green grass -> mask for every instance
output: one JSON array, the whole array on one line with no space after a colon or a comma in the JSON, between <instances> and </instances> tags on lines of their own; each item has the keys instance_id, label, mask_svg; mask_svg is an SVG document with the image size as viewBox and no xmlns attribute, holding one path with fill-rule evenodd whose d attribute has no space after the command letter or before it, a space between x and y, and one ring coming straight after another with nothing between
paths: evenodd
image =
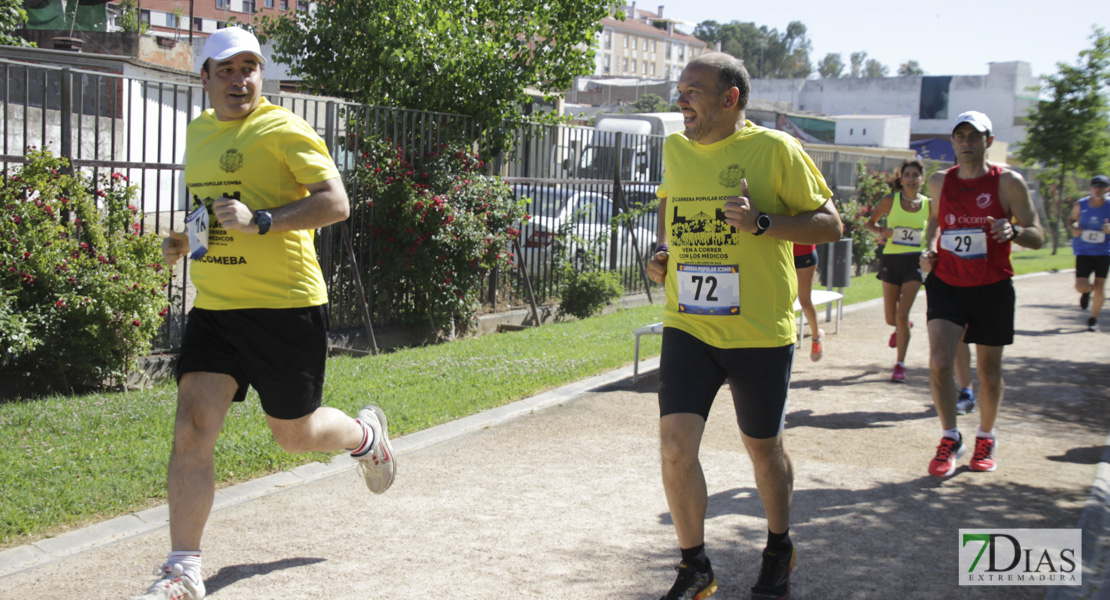
<instances>
[{"instance_id":1,"label":"green grass","mask_svg":"<svg viewBox=\"0 0 1110 600\"><path fill-rule=\"evenodd\" d=\"M141 391L51 397L0 403L0 526L0 548L25 543L75 526L145 508L164 500L166 468L170 451L177 387L169 384ZM325 402L351 414L371 399L389 414L392 434L399 436L450 421L628 364L632 358L631 329L662 319L661 304L624 310L594 318L362 358L337 357L329 360ZM320 454L288 455L272 441L253 392L246 402L232 407L216 450L216 478L222 486L329 457ZM1054 256L1046 249L1014 253L1017 273L1069 268L1075 263L1069 247ZM881 287L872 273L854 278L845 291L847 304L880 297ZM659 355L660 336L642 337L641 357Z\"/></svg>"}]
</instances>

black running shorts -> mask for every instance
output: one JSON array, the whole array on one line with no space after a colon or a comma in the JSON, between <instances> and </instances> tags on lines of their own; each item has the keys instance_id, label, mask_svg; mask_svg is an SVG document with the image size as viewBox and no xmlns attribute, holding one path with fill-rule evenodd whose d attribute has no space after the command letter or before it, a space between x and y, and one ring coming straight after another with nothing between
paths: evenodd
<instances>
[{"instance_id":1,"label":"black running shorts","mask_svg":"<svg viewBox=\"0 0 1110 600\"><path fill-rule=\"evenodd\" d=\"M1097 278L1106 279L1110 270L1110 256L1105 255L1098 256L1076 255L1076 275L1077 279L1088 279L1092 272Z\"/></svg>"},{"instance_id":2,"label":"black running shorts","mask_svg":"<svg viewBox=\"0 0 1110 600\"><path fill-rule=\"evenodd\" d=\"M727 380L730 386L739 427L745 435L758 439L771 438L781 434L784 424L786 403L795 345L769 348L720 349L705 343L685 331L666 326L663 331L659 397L660 416L678 413L695 413L707 419L713 402L722 384Z\"/></svg>"},{"instance_id":3,"label":"black running shorts","mask_svg":"<svg viewBox=\"0 0 1110 600\"><path fill-rule=\"evenodd\" d=\"M806 255L794 255L794 265L796 269L799 269L816 266L818 261L818 256L816 250Z\"/></svg>"},{"instance_id":4,"label":"black running shorts","mask_svg":"<svg viewBox=\"0 0 1110 600\"><path fill-rule=\"evenodd\" d=\"M226 374L234 377L239 386L233 401L244 401L249 384L258 391L263 409L267 415L279 419L296 419L312 413L321 405L328 343L328 322L327 305L285 309L243 309L214 311L195 308L189 312L176 372L177 379L190 372L206 372Z\"/></svg>"},{"instance_id":5,"label":"black running shorts","mask_svg":"<svg viewBox=\"0 0 1110 600\"><path fill-rule=\"evenodd\" d=\"M942 319L967 328L963 342L990 346L1012 345L1014 332L1015 296L1012 279L1007 279L983 286L961 287L949 285L932 273L926 279L927 309L927 320Z\"/></svg>"},{"instance_id":6,"label":"black running shorts","mask_svg":"<svg viewBox=\"0 0 1110 600\"><path fill-rule=\"evenodd\" d=\"M880 281L900 286L910 281L922 282L924 278L920 266L920 252L915 253L893 254L880 254L879 259L879 270L877 276Z\"/></svg>"}]
</instances>

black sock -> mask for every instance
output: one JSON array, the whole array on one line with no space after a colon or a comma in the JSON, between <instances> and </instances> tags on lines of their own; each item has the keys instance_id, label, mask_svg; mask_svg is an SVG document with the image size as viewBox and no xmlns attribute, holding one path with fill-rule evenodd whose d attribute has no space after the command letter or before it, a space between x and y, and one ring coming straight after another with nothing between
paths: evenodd
<instances>
[{"instance_id":1,"label":"black sock","mask_svg":"<svg viewBox=\"0 0 1110 600\"><path fill-rule=\"evenodd\" d=\"M789 537L789 528L785 532L778 534L768 531L767 545L767 549L779 551L787 550L792 548L792 543Z\"/></svg>"},{"instance_id":2,"label":"black sock","mask_svg":"<svg viewBox=\"0 0 1110 600\"><path fill-rule=\"evenodd\" d=\"M708 562L705 552L705 547L702 543L701 545L687 549L681 549L682 561L692 566L696 566L699 571L704 569Z\"/></svg>"}]
</instances>

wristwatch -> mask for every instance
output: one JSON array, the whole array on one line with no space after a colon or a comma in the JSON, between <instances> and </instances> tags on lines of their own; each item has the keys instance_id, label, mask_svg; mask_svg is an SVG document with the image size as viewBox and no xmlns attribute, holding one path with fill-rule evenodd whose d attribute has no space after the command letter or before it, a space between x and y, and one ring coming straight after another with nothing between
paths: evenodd
<instances>
[{"instance_id":1,"label":"wristwatch","mask_svg":"<svg viewBox=\"0 0 1110 600\"><path fill-rule=\"evenodd\" d=\"M272 225L272 216L270 212L265 210L257 210L255 213L255 220L259 230L259 235L264 235L269 231Z\"/></svg>"},{"instance_id":2,"label":"wristwatch","mask_svg":"<svg viewBox=\"0 0 1110 600\"><path fill-rule=\"evenodd\" d=\"M771 219L766 213L760 212L760 213L756 220L757 229L752 235L758 236L764 234L771 225Z\"/></svg>"}]
</instances>

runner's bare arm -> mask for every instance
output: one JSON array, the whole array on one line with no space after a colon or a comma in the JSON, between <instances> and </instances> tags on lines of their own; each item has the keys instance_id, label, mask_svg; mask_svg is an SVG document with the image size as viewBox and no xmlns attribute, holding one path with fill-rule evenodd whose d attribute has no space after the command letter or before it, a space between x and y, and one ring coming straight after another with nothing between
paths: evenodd
<instances>
[{"instance_id":1,"label":"runner's bare arm","mask_svg":"<svg viewBox=\"0 0 1110 600\"><path fill-rule=\"evenodd\" d=\"M302 199L270 210L273 221L269 231L290 231L316 229L344 220L348 217L350 208L346 191L340 178L334 178L305 186L310 194ZM241 202L227 198L219 198L213 204L213 212L225 228L248 233L258 233L258 227L254 220L254 212Z\"/></svg>"},{"instance_id":2,"label":"runner's bare arm","mask_svg":"<svg viewBox=\"0 0 1110 600\"><path fill-rule=\"evenodd\" d=\"M879 236L888 238L893 235L893 230L878 225L879 220L891 212L893 204L893 194L886 194L876 206L865 226L867 230Z\"/></svg>"},{"instance_id":3,"label":"runner's bare arm","mask_svg":"<svg viewBox=\"0 0 1110 600\"><path fill-rule=\"evenodd\" d=\"M1027 185L1022 176L1014 171L1007 170L1002 173L1000 181L1000 201L1007 215L1016 220L1018 228L1016 235L1008 219L1003 223L995 223L992 227L996 227L1003 232L1010 230L1006 236L1010 241L1031 249L1040 248L1044 242L1044 232L1042 228Z\"/></svg>"},{"instance_id":4,"label":"runner's bare arm","mask_svg":"<svg viewBox=\"0 0 1110 600\"><path fill-rule=\"evenodd\" d=\"M1067 221L1065 223L1067 230L1072 237L1078 237L1081 233L1078 222L1080 210L1079 203L1075 201Z\"/></svg>"},{"instance_id":5,"label":"runner's bare arm","mask_svg":"<svg viewBox=\"0 0 1110 600\"><path fill-rule=\"evenodd\" d=\"M764 234L788 241L803 244L820 244L839 241L843 232L843 226L838 212L831 200L826 200L824 204L815 210L803 212L796 215L770 215L771 224ZM731 196L726 199L724 211L725 222L741 231L754 234L758 229L756 222L760 212L754 208L748 195L746 180L741 183L742 196Z\"/></svg>"},{"instance_id":6,"label":"runner's bare arm","mask_svg":"<svg viewBox=\"0 0 1110 600\"><path fill-rule=\"evenodd\" d=\"M938 213L944 179L944 171L937 171L930 178L928 184L931 200L929 204L929 217L926 228L925 241L925 248L920 257L920 267L924 273L931 273L937 261L937 256L936 252L939 234Z\"/></svg>"}]
</instances>

